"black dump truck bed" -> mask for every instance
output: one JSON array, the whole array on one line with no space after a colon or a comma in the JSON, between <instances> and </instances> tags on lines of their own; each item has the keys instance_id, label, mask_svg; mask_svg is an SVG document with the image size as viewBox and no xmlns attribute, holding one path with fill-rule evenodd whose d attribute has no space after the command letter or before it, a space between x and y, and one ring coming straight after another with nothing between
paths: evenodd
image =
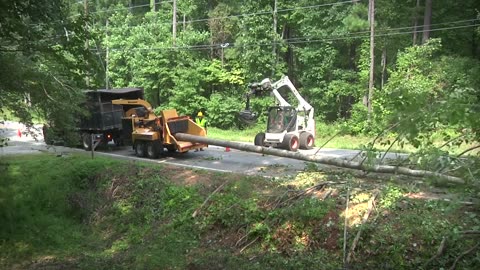
<instances>
[{"instance_id":1,"label":"black dump truck bed","mask_svg":"<svg viewBox=\"0 0 480 270\"><path fill-rule=\"evenodd\" d=\"M121 130L122 128L122 118L124 111L123 105L113 105L111 101L115 99L144 99L144 90L141 88L120 88L118 89L112 89L108 90L104 89L94 90L89 90L85 91L86 97L86 103L85 105L89 112L89 116L80 120L80 130L87 131L103 131L116 129Z\"/></svg>"}]
</instances>

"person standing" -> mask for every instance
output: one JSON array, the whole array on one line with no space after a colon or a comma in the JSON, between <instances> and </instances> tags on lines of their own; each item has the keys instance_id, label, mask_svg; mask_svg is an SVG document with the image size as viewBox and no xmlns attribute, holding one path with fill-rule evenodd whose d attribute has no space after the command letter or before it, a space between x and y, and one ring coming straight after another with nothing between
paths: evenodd
<instances>
[{"instance_id":1,"label":"person standing","mask_svg":"<svg viewBox=\"0 0 480 270\"><path fill-rule=\"evenodd\" d=\"M205 132L207 129L207 121L202 112L203 111L199 111L195 120L196 124L205 129ZM203 148L200 148L200 151L203 151ZM194 150L197 151L199 150Z\"/></svg>"}]
</instances>

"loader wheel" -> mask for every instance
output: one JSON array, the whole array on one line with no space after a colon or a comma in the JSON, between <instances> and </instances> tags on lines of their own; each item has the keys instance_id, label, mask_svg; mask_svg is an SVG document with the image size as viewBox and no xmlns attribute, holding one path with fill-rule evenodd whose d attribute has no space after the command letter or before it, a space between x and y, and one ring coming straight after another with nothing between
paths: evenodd
<instances>
[{"instance_id":1,"label":"loader wheel","mask_svg":"<svg viewBox=\"0 0 480 270\"><path fill-rule=\"evenodd\" d=\"M146 155L146 146L144 142L142 141L136 141L135 144L135 153L137 157L145 157Z\"/></svg>"},{"instance_id":2,"label":"loader wheel","mask_svg":"<svg viewBox=\"0 0 480 270\"><path fill-rule=\"evenodd\" d=\"M82 144L83 148L87 151L91 150L91 135L88 133L83 133L82 136Z\"/></svg>"},{"instance_id":3,"label":"loader wheel","mask_svg":"<svg viewBox=\"0 0 480 270\"><path fill-rule=\"evenodd\" d=\"M314 145L314 138L312 134L308 132L304 132L300 134L300 148L303 149L312 149Z\"/></svg>"},{"instance_id":4,"label":"loader wheel","mask_svg":"<svg viewBox=\"0 0 480 270\"><path fill-rule=\"evenodd\" d=\"M254 143L257 146L264 146L265 135L266 134L262 132L260 133L259 133L255 136Z\"/></svg>"},{"instance_id":5,"label":"loader wheel","mask_svg":"<svg viewBox=\"0 0 480 270\"><path fill-rule=\"evenodd\" d=\"M286 134L283 140L282 144L282 148L286 149L290 151L296 152L298 150L299 146L299 140L297 136L293 134Z\"/></svg>"},{"instance_id":6,"label":"loader wheel","mask_svg":"<svg viewBox=\"0 0 480 270\"><path fill-rule=\"evenodd\" d=\"M159 141L151 141L146 143L146 154L148 158L155 159L163 152L163 147Z\"/></svg>"}]
</instances>

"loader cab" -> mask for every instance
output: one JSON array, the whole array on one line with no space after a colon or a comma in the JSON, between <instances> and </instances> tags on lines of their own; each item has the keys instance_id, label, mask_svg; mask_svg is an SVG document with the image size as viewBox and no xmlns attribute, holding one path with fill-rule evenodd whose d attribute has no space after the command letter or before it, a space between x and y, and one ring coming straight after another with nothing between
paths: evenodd
<instances>
[{"instance_id":1,"label":"loader cab","mask_svg":"<svg viewBox=\"0 0 480 270\"><path fill-rule=\"evenodd\" d=\"M294 107L288 106L277 106L269 108L267 124L267 133L282 133L285 131L289 132L297 130L296 129L297 112Z\"/></svg>"}]
</instances>

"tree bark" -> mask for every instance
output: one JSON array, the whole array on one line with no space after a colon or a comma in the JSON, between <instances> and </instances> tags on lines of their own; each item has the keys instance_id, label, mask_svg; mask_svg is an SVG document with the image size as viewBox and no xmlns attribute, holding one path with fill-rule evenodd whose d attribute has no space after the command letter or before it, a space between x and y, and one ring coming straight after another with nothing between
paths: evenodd
<instances>
[{"instance_id":1,"label":"tree bark","mask_svg":"<svg viewBox=\"0 0 480 270\"><path fill-rule=\"evenodd\" d=\"M381 89L383 89L386 79L386 73L387 55L387 49L385 46L382 51L381 64L382 71L381 74Z\"/></svg>"},{"instance_id":2,"label":"tree bark","mask_svg":"<svg viewBox=\"0 0 480 270\"><path fill-rule=\"evenodd\" d=\"M244 143L236 142L226 141L205 137L182 133L178 133L173 135L179 140L213 145L235 149L248 152L252 152L301 160L344 168L359 170L378 173L390 173L416 177L433 177L442 179L450 183L459 184L465 184L464 180L460 178L439 173L423 170L417 170L404 167L398 167L390 165L375 165L369 166L359 162L330 157L310 155L306 155L299 152L294 152L278 149L252 145Z\"/></svg>"},{"instance_id":3,"label":"tree bark","mask_svg":"<svg viewBox=\"0 0 480 270\"><path fill-rule=\"evenodd\" d=\"M156 3L155 5L156 0L150 0L150 7L152 12L155 12L156 10Z\"/></svg>"},{"instance_id":4,"label":"tree bark","mask_svg":"<svg viewBox=\"0 0 480 270\"><path fill-rule=\"evenodd\" d=\"M430 29L432 13L432 0L425 0L425 7L424 20L423 35L422 40L422 44L426 43L430 37Z\"/></svg>"},{"instance_id":5,"label":"tree bark","mask_svg":"<svg viewBox=\"0 0 480 270\"><path fill-rule=\"evenodd\" d=\"M275 74L275 67L277 63L276 45L277 37L276 39L277 33L277 0L274 0L273 15L273 35L272 54L272 66L271 77L273 78Z\"/></svg>"},{"instance_id":6,"label":"tree bark","mask_svg":"<svg viewBox=\"0 0 480 270\"><path fill-rule=\"evenodd\" d=\"M418 26L418 13L420 5L420 0L417 0L416 2L416 6L414 10L413 19L413 25L414 23L413 32L413 45L415 45L417 44L417 40L418 32L417 34Z\"/></svg>"},{"instance_id":7,"label":"tree bark","mask_svg":"<svg viewBox=\"0 0 480 270\"><path fill-rule=\"evenodd\" d=\"M177 46L176 45L176 41L177 23L177 4L176 0L173 0L173 6L172 23L172 39L173 47Z\"/></svg>"},{"instance_id":8,"label":"tree bark","mask_svg":"<svg viewBox=\"0 0 480 270\"><path fill-rule=\"evenodd\" d=\"M367 101L368 107L368 119L369 123L371 121L372 113L372 103L374 88L373 89L374 83L374 21L375 23L374 15L375 5L374 0L370 0L369 11L370 17L369 15L370 21L370 65L369 86L368 97Z\"/></svg>"}]
</instances>

